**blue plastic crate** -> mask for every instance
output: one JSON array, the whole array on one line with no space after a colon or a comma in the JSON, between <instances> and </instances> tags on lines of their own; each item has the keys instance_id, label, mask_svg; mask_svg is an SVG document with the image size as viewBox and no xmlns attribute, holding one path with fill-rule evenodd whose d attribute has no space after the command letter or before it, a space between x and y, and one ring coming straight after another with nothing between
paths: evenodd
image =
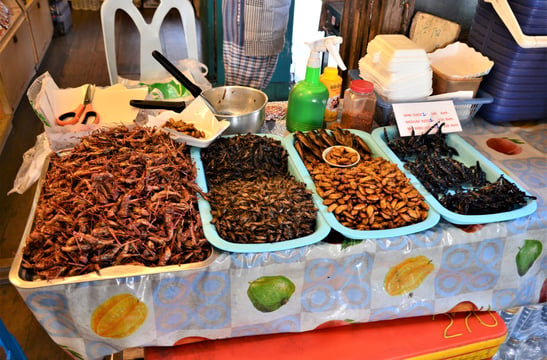
<instances>
[{"instance_id":1,"label":"blue plastic crate","mask_svg":"<svg viewBox=\"0 0 547 360\"><path fill-rule=\"evenodd\" d=\"M509 74L513 76L519 76L524 77L523 81L527 77L534 78L529 81L531 83L535 83L544 82L542 81L547 75L547 59L544 61L525 61L521 62L517 60L514 60L507 64L503 62L496 62L493 68L491 69L490 74L493 74L498 72L501 74ZM529 67L534 67L536 71L531 71ZM529 68L522 64L528 64Z\"/></svg>"},{"instance_id":2,"label":"blue plastic crate","mask_svg":"<svg viewBox=\"0 0 547 360\"><path fill-rule=\"evenodd\" d=\"M547 3L545 0L537 1L524 1L514 0L510 2L511 8L524 33L528 35L543 35L547 34Z\"/></svg>"},{"instance_id":3,"label":"blue plastic crate","mask_svg":"<svg viewBox=\"0 0 547 360\"><path fill-rule=\"evenodd\" d=\"M484 33L480 32L475 26L472 30L469 35L468 39L469 45L484 54L487 53L489 58L496 63L501 62L512 67L512 62L520 62L515 66L523 66L527 69L538 67L543 63L544 64L547 58L547 52L543 49L525 49L521 48L514 42L514 48L510 48L502 46L504 41L509 41L506 39L497 37L492 33L488 36Z\"/></svg>"},{"instance_id":4,"label":"blue plastic crate","mask_svg":"<svg viewBox=\"0 0 547 360\"><path fill-rule=\"evenodd\" d=\"M488 121L495 122L539 120L547 118L547 110L545 104L545 95L547 88L547 48L523 48L515 40L492 6L483 0L479 0L471 26L468 41L472 47L495 62L490 73L484 77L479 89L492 95L495 100L480 109L479 114ZM547 23L544 16L547 10L547 1L513 0L508 3L514 12L522 31L528 35L544 36L547 32ZM536 34L528 34L529 29Z\"/></svg>"},{"instance_id":5,"label":"blue plastic crate","mask_svg":"<svg viewBox=\"0 0 547 360\"><path fill-rule=\"evenodd\" d=\"M546 97L537 96L538 92L545 94L545 84L539 83L527 83L523 78L509 75L505 75L500 77L490 77L486 79L484 84L481 84L481 88L490 94L495 97L502 96L509 99L514 98L529 99L527 100L536 99L542 102L545 102ZM504 95L500 94L503 92L508 92ZM510 83L512 79L515 83ZM527 96L522 96L524 92Z\"/></svg>"},{"instance_id":6,"label":"blue plastic crate","mask_svg":"<svg viewBox=\"0 0 547 360\"><path fill-rule=\"evenodd\" d=\"M484 9L478 6L471 23L470 34L478 34L482 35L477 39L482 39L492 44L492 47L505 50L510 50L532 56L538 52L538 48L526 49L528 48L523 48L516 43L511 34L502 21L492 10L490 11Z\"/></svg>"},{"instance_id":7,"label":"blue plastic crate","mask_svg":"<svg viewBox=\"0 0 547 360\"><path fill-rule=\"evenodd\" d=\"M489 122L498 123L524 121L535 121L544 117L547 111L547 107L536 109L530 107L523 111L523 106L519 104L515 106L509 106L504 103L502 104L490 104L489 107L484 109L484 113L480 110L478 114Z\"/></svg>"}]
</instances>

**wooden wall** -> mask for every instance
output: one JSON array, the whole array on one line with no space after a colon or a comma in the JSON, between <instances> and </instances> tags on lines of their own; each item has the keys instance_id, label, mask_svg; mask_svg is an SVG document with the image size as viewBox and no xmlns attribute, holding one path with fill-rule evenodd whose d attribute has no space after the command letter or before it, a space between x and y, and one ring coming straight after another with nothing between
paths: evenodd
<instances>
[{"instance_id":1,"label":"wooden wall","mask_svg":"<svg viewBox=\"0 0 547 360\"><path fill-rule=\"evenodd\" d=\"M366 53L366 49L368 42L374 38L377 34L383 34L398 33L407 34L411 18L414 12L415 0L344 0L343 13L340 28L340 35L344 40L340 48L340 53L348 69L358 69L358 62ZM324 0L323 7L323 14L325 13L326 3L334 0ZM347 77L346 75L344 87L347 87ZM323 15L320 21L326 21Z\"/></svg>"}]
</instances>

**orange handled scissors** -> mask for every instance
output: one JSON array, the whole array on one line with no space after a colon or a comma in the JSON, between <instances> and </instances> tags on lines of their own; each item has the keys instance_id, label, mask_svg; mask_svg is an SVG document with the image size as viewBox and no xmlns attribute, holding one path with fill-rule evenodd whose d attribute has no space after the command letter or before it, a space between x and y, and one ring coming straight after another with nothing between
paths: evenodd
<instances>
[{"instance_id":1,"label":"orange handled scissors","mask_svg":"<svg viewBox=\"0 0 547 360\"><path fill-rule=\"evenodd\" d=\"M92 102L95 90L95 85L88 85L84 99L83 103L78 106L75 110L64 113L56 119L57 124L61 126L69 125L73 125L81 122L83 124L95 124L99 123L99 116L97 112L92 108Z\"/></svg>"}]
</instances>

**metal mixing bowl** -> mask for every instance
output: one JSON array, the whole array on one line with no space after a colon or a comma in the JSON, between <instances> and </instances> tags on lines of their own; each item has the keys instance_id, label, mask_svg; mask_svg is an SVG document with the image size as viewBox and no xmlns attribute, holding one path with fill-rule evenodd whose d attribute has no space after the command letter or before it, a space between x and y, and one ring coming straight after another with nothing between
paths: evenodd
<instances>
[{"instance_id":1,"label":"metal mixing bowl","mask_svg":"<svg viewBox=\"0 0 547 360\"><path fill-rule=\"evenodd\" d=\"M238 86L222 86L213 88L203 91L201 95L207 99L212 104L216 110L216 117L220 120L226 120L230 122L230 127L222 134L235 134L258 133L264 122L265 116L265 108L268 101L268 97L264 92L250 87Z\"/></svg>"}]
</instances>

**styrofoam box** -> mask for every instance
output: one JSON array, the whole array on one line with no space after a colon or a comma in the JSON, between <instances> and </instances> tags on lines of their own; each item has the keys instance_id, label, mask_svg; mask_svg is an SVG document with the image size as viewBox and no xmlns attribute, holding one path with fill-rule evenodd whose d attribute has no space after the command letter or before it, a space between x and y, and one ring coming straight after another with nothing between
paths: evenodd
<instances>
[{"instance_id":1,"label":"styrofoam box","mask_svg":"<svg viewBox=\"0 0 547 360\"><path fill-rule=\"evenodd\" d=\"M390 71L404 71L408 65L422 67L429 62L426 52L406 36L399 34L382 34L375 37L367 46L367 56L370 56L373 63L381 63Z\"/></svg>"},{"instance_id":2,"label":"styrofoam box","mask_svg":"<svg viewBox=\"0 0 547 360\"><path fill-rule=\"evenodd\" d=\"M382 63L374 63L368 55L359 60L359 68L361 72L367 72L374 73L374 76L378 78L382 84L391 84L402 81L412 81L419 78L431 76L431 68L429 63L419 63L421 64L410 63L406 64L396 71L391 71Z\"/></svg>"},{"instance_id":3,"label":"styrofoam box","mask_svg":"<svg viewBox=\"0 0 547 360\"><path fill-rule=\"evenodd\" d=\"M376 36L367 46L367 52L380 52L390 56L388 57L395 60L413 58L419 59L423 58L426 59L427 55L424 49L420 47L406 36L401 34L382 34Z\"/></svg>"},{"instance_id":4,"label":"styrofoam box","mask_svg":"<svg viewBox=\"0 0 547 360\"><path fill-rule=\"evenodd\" d=\"M426 80L427 79L431 80L431 69L428 63L426 67L416 68L412 71L406 71L394 72L390 71L380 63L378 64L374 64L366 57L359 61L359 70L363 73L370 74L379 83L386 88L396 87L400 84Z\"/></svg>"}]
</instances>

